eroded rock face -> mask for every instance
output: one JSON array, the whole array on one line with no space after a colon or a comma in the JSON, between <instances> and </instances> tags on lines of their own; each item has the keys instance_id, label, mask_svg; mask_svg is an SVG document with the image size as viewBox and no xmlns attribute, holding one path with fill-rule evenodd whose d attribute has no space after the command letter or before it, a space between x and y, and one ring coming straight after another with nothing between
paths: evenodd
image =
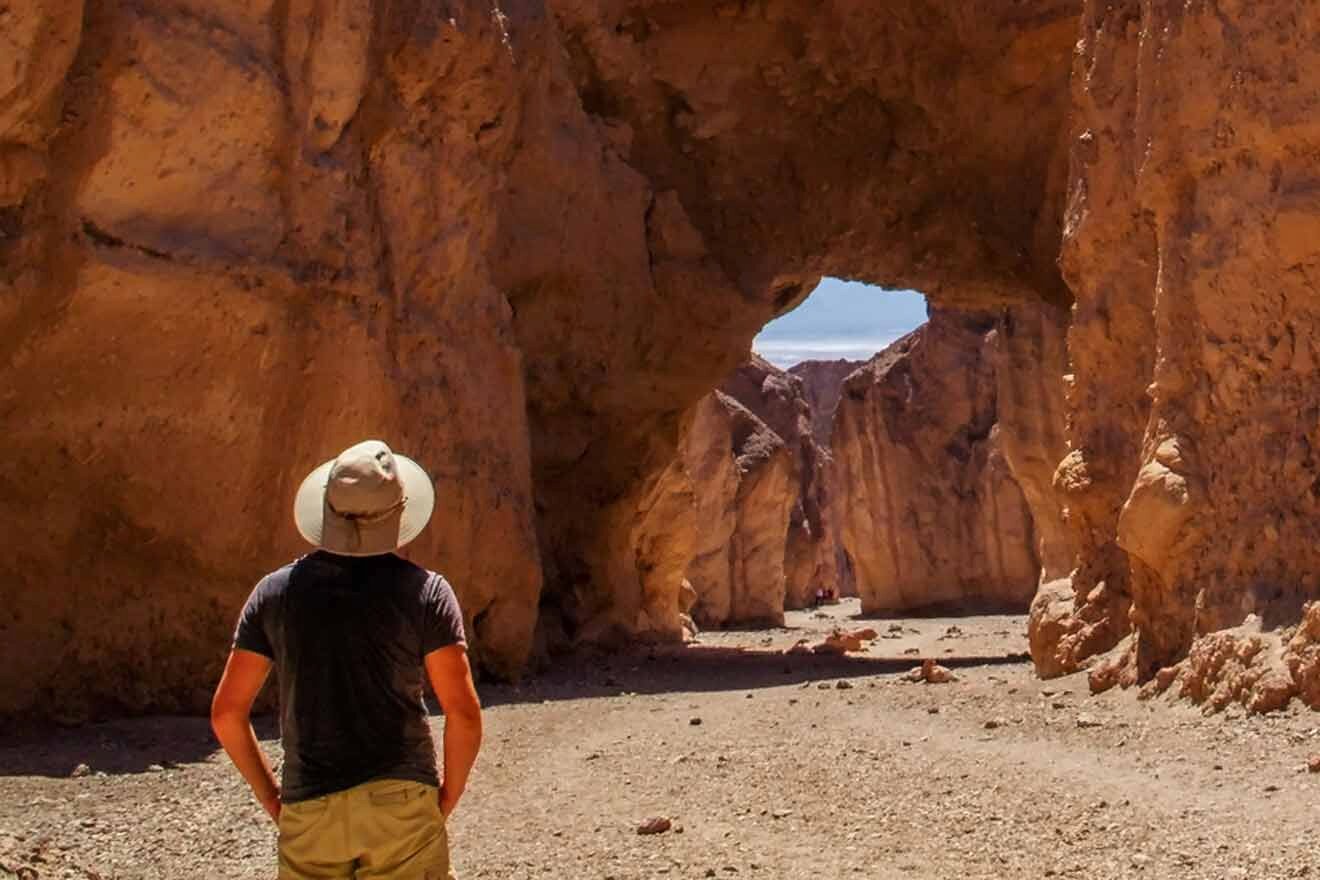
<instances>
[{"instance_id":1,"label":"eroded rock face","mask_svg":"<svg viewBox=\"0 0 1320 880\"><path fill-rule=\"evenodd\" d=\"M998 344L1014 375L999 374L1001 448L1039 522L1044 581L1032 615L1033 656L1047 675L1081 667L1108 650L1115 680L1150 681L1256 614L1266 634L1298 620L1304 600L1320 597L1316 306L1308 278L1315 265L1311 15L1276 1L1230 8L1126 2L649 2L641 0L265 3L18 1L5 7L0 70L0 397L8 448L0 468L0 518L24 524L24 539L0 560L0 715L202 707L237 608L255 578L300 550L287 510L293 486L309 468L351 442L374 434L417 456L437 477L441 505L415 556L451 575L472 621L474 653L490 672L522 668L542 603L568 638L677 637L683 626L682 543L648 544L654 522L688 502L673 468L684 415L737 365L763 322L799 302L822 272L920 289L943 308L1074 303L1063 356L1059 311L1022 319ZM1311 693L1315 664L1284 662L1296 693Z\"/></svg>"},{"instance_id":2,"label":"eroded rock face","mask_svg":"<svg viewBox=\"0 0 1320 880\"><path fill-rule=\"evenodd\" d=\"M687 415L675 465L667 469L665 478L672 486L684 482L692 506L668 520L655 520L647 541L681 552L690 545L693 558L685 574L697 598L691 614L699 626L782 624L784 609L807 607L819 588L841 589L841 576L836 567L840 549L831 519L827 454L813 441L811 413L801 381L754 354Z\"/></svg>"},{"instance_id":3,"label":"eroded rock face","mask_svg":"<svg viewBox=\"0 0 1320 880\"><path fill-rule=\"evenodd\" d=\"M1030 511L1000 449L996 419L996 378L992 351L994 317L968 317L932 310L930 321L877 356L846 380L839 403L834 431L832 484L838 488L841 541L856 563L858 590L865 613L890 612L941 606L968 609L993 607L1025 609L1034 594L1040 572Z\"/></svg>"},{"instance_id":4,"label":"eroded rock face","mask_svg":"<svg viewBox=\"0 0 1320 880\"><path fill-rule=\"evenodd\" d=\"M1068 669L1131 630L1093 685L1179 679L1186 695L1220 704L1232 698L1264 710L1312 687L1313 665L1283 661L1279 642L1307 599L1320 595L1315 448L1320 441L1314 336L1320 314L1306 278L1317 262L1310 151L1315 135L1305 123L1315 50L1300 35L1311 23L1280 37L1275 22L1296 12L1278 3L1221 11L1192 6L1086 3L1074 76L1073 170L1064 229L1063 266L1077 301L1068 345L1074 372L1069 396L1071 450L1056 475L1080 551L1068 614L1047 616L1057 637L1042 649ZM1105 637L1092 644L1072 640L1089 627L1102 627Z\"/></svg>"},{"instance_id":5,"label":"eroded rock face","mask_svg":"<svg viewBox=\"0 0 1320 880\"><path fill-rule=\"evenodd\" d=\"M691 612L696 624L705 627L728 625L782 625L785 593L785 555L791 511L797 502L798 469L797 454L770 426L729 396L717 391L698 403L679 450L696 492L693 514L697 525L693 556L685 574L697 596Z\"/></svg>"},{"instance_id":6,"label":"eroded rock face","mask_svg":"<svg viewBox=\"0 0 1320 880\"><path fill-rule=\"evenodd\" d=\"M628 630L643 587L625 572L645 570L622 537L630 533L635 486L673 459L681 415L735 368L763 323L801 301L824 271L936 292L952 303L1067 297L1055 267L1065 152L1062 131L1077 10L1062 1L1011 8L910 2L883 7L861 2L670 3L558 0L551 5L563 52L530 52L516 16L510 30L520 67L541 77L525 111L501 218L502 235L494 265L513 307L515 332L526 359L532 454L549 604L561 607L572 634ZM993 128L986 125L987 104L1004 114ZM569 83L560 79L560 58L567 58Z\"/></svg>"},{"instance_id":7,"label":"eroded rock face","mask_svg":"<svg viewBox=\"0 0 1320 880\"><path fill-rule=\"evenodd\" d=\"M806 361L793 366L788 372L802 381L805 394L812 416L813 437L826 463L821 481L829 496L825 504L829 520L829 531L834 548L834 583L839 596L855 596L857 592L855 564L838 537L840 493L832 490L828 484L834 469L828 465L832 457L829 450L837 406L845 379L853 372L865 365L865 361L839 360L831 361Z\"/></svg>"},{"instance_id":8,"label":"eroded rock face","mask_svg":"<svg viewBox=\"0 0 1320 880\"><path fill-rule=\"evenodd\" d=\"M813 600L817 589L833 590L841 594L851 592L853 585L849 569L840 563L841 553L833 520L833 493L828 482L829 466L828 452L816 441L814 430L816 418L802 381L755 354L722 383L721 390L763 420L784 442L793 453L795 461L795 501L791 509L785 556L786 591L784 601L786 608L804 608Z\"/></svg>"},{"instance_id":9,"label":"eroded rock face","mask_svg":"<svg viewBox=\"0 0 1320 880\"><path fill-rule=\"evenodd\" d=\"M1037 537L1037 553L1041 566L1040 581L1030 614L1029 637L1034 661L1042 675L1052 676L1075 670L1080 659L1111 649L1126 631L1122 608L1113 609L1087 577L1076 577L1078 558L1077 521L1069 522L1055 479L1059 464L1068 454L1066 430L1070 420L1065 394L1070 381L1066 340L1068 312L1044 303L1014 306L1001 312L991 346L995 363L999 446L1027 502Z\"/></svg>"},{"instance_id":10,"label":"eroded rock face","mask_svg":"<svg viewBox=\"0 0 1320 880\"><path fill-rule=\"evenodd\" d=\"M304 472L348 443L374 434L415 455L437 476L441 507L414 555L450 575L471 618L474 650L485 669L509 674L524 665L540 603L569 638L676 632L683 591L639 535L665 505L682 416L739 362L760 325L803 298L823 269L937 290L951 276L974 278L986 297L1010 298L1025 285L1062 295L1052 268L1060 209L1048 176L1064 112L1075 12L1057 1L1008 10L910 2L876 11L871 3L663 4L570 0L531 2L207 4L149 2L88 6L57 0L22 0L6 9L0 103L0 383L10 451L0 469L4 518L32 523L23 546L0 562L0 687L4 711L90 712L202 707L235 613L254 579L301 550L288 518L289 494ZM1001 107L1001 125L988 129L982 107Z\"/></svg>"},{"instance_id":11,"label":"eroded rock face","mask_svg":"<svg viewBox=\"0 0 1320 880\"><path fill-rule=\"evenodd\" d=\"M428 467L439 489L434 524L409 552L458 583L479 663L511 675L523 666L531 643L542 576L535 530L523 357L513 336L513 315L489 268L498 235L496 199L514 150L520 77L495 20L474 4L444 16L434 4L373 5L149 4L92 6L26 0L5 10L5 81L0 82L0 377L8 451L0 468L0 519L28 524L0 566L0 716L28 712L74 719L107 712L201 709L207 704L239 605L258 576L302 551L289 514L292 492L307 470L363 436L381 436Z\"/></svg>"},{"instance_id":12,"label":"eroded rock face","mask_svg":"<svg viewBox=\"0 0 1320 880\"><path fill-rule=\"evenodd\" d=\"M805 361L791 367L788 371L792 376L802 380L804 393L812 414L812 432L817 444L827 450L831 441L834 418L843 382L848 376L867 362L839 359L830 361Z\"/></svg>"}]
</instances>

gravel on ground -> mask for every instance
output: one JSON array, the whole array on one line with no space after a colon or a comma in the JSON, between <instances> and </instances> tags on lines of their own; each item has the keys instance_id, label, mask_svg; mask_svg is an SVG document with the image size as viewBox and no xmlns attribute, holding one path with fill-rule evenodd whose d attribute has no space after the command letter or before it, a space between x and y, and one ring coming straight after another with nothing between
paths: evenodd
<instances>
[{"instance_id":1,"label":"gravel on ground","mask_svg":"<svg viewBox=\"0 0 1320 880\"><path fill-rule=\"evenodd\" d=\"M1041 682L1023 656L1025 620L1019 616L857 620L855 601L792 614L783 630L705 633L693 645L573 657L521 685L485 685L486 744L467 795L451 822L455 867L461 880L561 877L627 880L646 878L917 878L1192 879L1320 877L1320 851L1313 842L1320 750L1320 716L1302 707L1258 718L1233 709L1214 716L1176 700L1140 701L1132 691L1090 696L1083 676ZM213 741L204 718L149 718L57 730L0 743L0 880L273 878L275 831ZM817 642L834 626L870 626L880 635L865 652L844 658L782 653L801 638ZM905 674L924 657L950 667L958 680L940 685L908 682ZM274 761L280 760L276 730L264 719L259 731Z\"/></svg>"}]
</instances>

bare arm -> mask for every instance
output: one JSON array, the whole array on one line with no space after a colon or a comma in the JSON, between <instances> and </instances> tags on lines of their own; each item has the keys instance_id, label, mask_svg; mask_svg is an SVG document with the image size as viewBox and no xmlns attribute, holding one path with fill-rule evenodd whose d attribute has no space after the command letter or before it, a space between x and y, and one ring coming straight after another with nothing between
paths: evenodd
<instances>
[{"instance_id":1,"label":"bare arm","mask_svg":"<svg viewBox=\"0 0 1320 880\"><path fill-rule=\"evenodd\" d=\"M250 722L251 707L267 677L272 664L270 660L258 653L237 649L231 652L213 698L211 713L212 727L221 744L265 810L274 820L278 820L280 809L280 792L277 780L264 754L260 749Z\"/></svg>"},{"instance_id":2,"label":"bare arm","mask_svg":"<svg viewBox=\"0 0 1320 880\"><path fill-rule=\"evenodd\" d=\"M480 703L474 685L465 646L455 645L433 651L424 657L427 674L445 716L443 747L443 778L440 796L441 809L446 817L453 811L465 789L470 771L478 754L482 737L482 716Z\"/></svg>"}]
</instances>

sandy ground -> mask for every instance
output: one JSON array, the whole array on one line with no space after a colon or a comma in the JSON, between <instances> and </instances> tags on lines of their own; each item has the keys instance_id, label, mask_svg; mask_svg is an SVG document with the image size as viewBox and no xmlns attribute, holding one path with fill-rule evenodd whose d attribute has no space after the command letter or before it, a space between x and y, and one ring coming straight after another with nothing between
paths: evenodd
<instances>
[{"instance_id":1,"label":"sandy ground","mask_svg":"<svg viewBox=\"0 0 1320 880\"><path fill-rule=\"evenodd\" d=\"M1233 711L1212 717L1177 702L1143 703L1128 692L1089 697L1081 677L1039 682L1024 659L1023 617L866 621L884 634L864 656L843 660L770 653L850 620L856 604L844 603L821 616L795 613L783 631L706 634L691 648L578 659L521 686L485 687L487 742L467 797L450 824L459 878L848 878L1320 878L1320 850L1314 833L1320 781L1306 766L1320 751L1320 716L1304 709L1257 719ZM201 719L156 718L87 727L0 745L0 878L273 878L274 832L215 746ZM920 655L951 665L960 680L946 685L909 684L902 677ZM637 834L637 824L655 815L672 819L674 829L651 837ZM272 729L263 727L271 753L279 757ZM79 763L90 773L70 778Z\"/></svg>"}]
</instances>

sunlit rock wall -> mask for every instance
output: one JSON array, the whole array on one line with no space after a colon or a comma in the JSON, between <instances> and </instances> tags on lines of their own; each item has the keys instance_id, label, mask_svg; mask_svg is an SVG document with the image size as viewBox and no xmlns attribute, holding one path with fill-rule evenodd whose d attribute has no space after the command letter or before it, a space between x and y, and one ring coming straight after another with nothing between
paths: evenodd
<instances>
[{"instance_id":1,"label":"sunlit rock wall","mask_svg":"<svg viewBox=\"0 0 1320 880\"><path fill-rule=\"evenodd\" d=\"M734 399L718 391L699 402L679 450L694 488L696 537L686 575L697 598L690 612L698 626L782 625L786 591L785 555L791 514L798 501L798 456L773 429Z\"/></svg>"},{"instance_id":2,"label":"sunlit rock wall","mask_svg":"<svg viewBox=\"0 0 1320 880\"><path fill-rule=\"evenodd\" d=\"M816 438L815 429L817 422L803 381L754 355L721 383L720 390L736 400L761 419L783 440L794 455L794 503L791 509L784 564L786 581L785 608L806 608L820 588L840 593L851 591L853 586L847 568L840 566L840 553L833 507L834 494L829 482L829 453Z\"/></svg>"},{"instance_id":3,"label":"sunlit rock wall","mask_svg":"<svg viewBox=\"0 0 1320 880\"><path fill-rule=\"evenodd\" d=\"M1274 708L1300 693L1315 705L1315 664L1285 659L1307 656L1315 626L1298 626L1304 602L1320 597L1320 490L1320 410L1316 342L1320 311L1310 279L1320 261L1317 226L1314 96L1320 69L1312 36L1320 26L1314 12L1278 2L1226 8L1141 2L1087 3L1073 76L1072 172L1064 228L1063 267L1077 300L1070 336L1069 450L1056 475L1081 552L1070 598L1038 608L1036 650L1068 668L1132 631L1092 676L1094 687L1142 681L1221 704L1234 699L1260 709ZM1098 644L1087 632L1098 625L1105 634Z\"/></svg>"},{"instance_id":4,"label":"sunlit rock wall","mask_svg":"<svg viewBox=\"0 0 1320 880\"><path fill-rule=\"evenodd\" d=\"M838 487L841 540L857 567L857 584L864 612L877 613L944 607L959 609L1025 609L1036 589L1040 570L1030 512L1001 452L996 421L996 376L991 349L994 319L931 310L931 321L879 354L846 380L839 402L832 445L834 467L831 482Z\"/></svg>"}]
</instances>

